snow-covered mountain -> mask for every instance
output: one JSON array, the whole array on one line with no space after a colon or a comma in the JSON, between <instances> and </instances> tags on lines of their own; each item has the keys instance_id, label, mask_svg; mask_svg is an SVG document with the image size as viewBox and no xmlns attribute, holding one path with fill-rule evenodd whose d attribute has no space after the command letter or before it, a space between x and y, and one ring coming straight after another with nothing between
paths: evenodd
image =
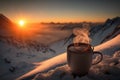
<instances>
[{"instance_id":1,"label":"snow-covered mountain","mask_svg":"<svg viewBox=\"0 0 120 80\"><path fill-rule=\"evenodd\" d=\"M0 27L3 28L9 28L9 30L12 26L13 28L13 22L5 16L4 15L0 13Z\"/></svg>"},{"instance_id":2,"label":"snow-covered mountain","mask_svg":"<svg viewBox=\"0 0 120 80\"><path fill-rule=\"evenodd\" d=\"M15 25L16 27L15 23L14 23L8 18L2 14L0 12L0 37L3 36L4 33L4 36L8 36L14 35L15 29L16 28ZM8 34L9 34L10 35L8 35Z\"/></svg>"},{"instance_id":3,"label":"snow-covered mountain","mask_svg":"<svg viewBox=\"0 0 120 80\"><path fill-rule=\"evenodd\" d=\"M96 45L100 44L113 38L119 34L120 34L120 17L116 17L116 18L106 20L106 22L102 25L95 26L91 28L90 33L91 35L90 36L92 40L91 44L95 46Z\"/></svg>"},{"instance_id":4,"label":"snow-covered mountain","mask_svg":"<svg viewBox=\"0 0 120 80\"><path fill-rule=\"evenodd\" d=\"M70 35L72 34L72 30L74 27L69 28L65 28L65 30L62 28L62 31L60 31L61 35L57 35L58 33L51 38L54 38L54 36L56 40L55 42L49 45L40 44L42 43L37 41L37 42L33 40L28 40L24 42L18 39L14 38L14 35L9 35L8 37L8 33L4 33L4 32L8 32L3 26L4 30L0 30L1 31L0 40L0 72L1 70L0 76L0 80L13 80L26 73L33 69L35 65L33 63L39 62L53 57L66 51L67 46L73 41L69 41L65 35L64 35L66 32L66 35ZM119 34L120 32L120 17L117 17L113 19L108 19L105 23L97 26L93 26L90 31L90 36L92 40L91 44L95 46L105 42L113 38ZM12 22L6 18L2 17L2 18L0 17L3 21L0 20L2 24L0 27L3 25L8 27L8 25L11 26ZM63 35L64 37L60 39L61 40L56 39L56 37L62 37ZM54 30L50 32L57 32L57 28L55 31ZM50 39L48 35L47 35L48 40ZM7 23L7 26L6 25L4 22L8 22ZM63 44L67 41L65 40L68 40L66 44ZM58 28L58 30L61 29L61 28ZM2 15L0 15L0 16L4 16ZM119 48L116 49L119 50ZM52 33L47 33L50 34ZM119 45L118 47L120 47Z\"/></svg>"}]
</instances>

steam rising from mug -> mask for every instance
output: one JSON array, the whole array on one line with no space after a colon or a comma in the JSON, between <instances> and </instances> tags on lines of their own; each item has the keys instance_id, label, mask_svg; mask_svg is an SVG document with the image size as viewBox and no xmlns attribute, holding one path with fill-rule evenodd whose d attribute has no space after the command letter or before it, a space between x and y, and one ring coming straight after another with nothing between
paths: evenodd
<instances>
[{"instance_id":1,"label":"steam rising from mug","mask_svg":"<svg viewBox=\"0 0 120 80\"><path fill-rule=\"evenodd\" d=\"M102 53L93 51L92 46L90 45L89 30L89 25L87 24L83 24L82 28L75 28L73 31L74 35L77 36L73 39L73 43L69 45L68 44L67 51L67 58L68 64L70 68L73 75L73 76L76 75L81 77L82 76L86 75L88 73L91 66L92 65L97 64L102 61L103 57ZM94 54L98 54L102 57L94 63L92 63L93 58L92 58Z\"/></svg>"},{"instance_id":2,"label":"steam rising from mug","mask_svg":"<svg viewBox=\"0 0 120 80\"><path fill-rule=\"evenodd\" d=\"M73 29L73 33L76 37L73 39L73 43L83 43L90 44L91 39L89 37L89 24L84 24L83 23L82 28L77 28ZM76 44L76 46L77 46L77 45Z\"/></svg>"}]
</instances>

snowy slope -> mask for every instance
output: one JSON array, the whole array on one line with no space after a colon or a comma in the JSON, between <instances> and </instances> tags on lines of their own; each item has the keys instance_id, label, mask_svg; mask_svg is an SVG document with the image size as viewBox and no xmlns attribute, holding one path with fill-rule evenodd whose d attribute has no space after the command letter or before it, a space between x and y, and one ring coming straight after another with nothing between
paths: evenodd
<instances>
[{"instance_id":1,"label":"snowy slope","mask_svg":"<svg viewBox=\"0 0 120 80\"><path fill-rule=\"evenodd\" d=\"M51 45L50 47L51 48L47 50L45 47L42 48L43 49L45 48L46 51L42 50L43 51L37 51L36 49L32 48L16 48L15 46L6 44L7 43L0 42L0 57L1 55L0 62L1 62L0 65L1 65L0 68L1 73L0 74L0 79L5 80L9 79L8 78L12 80L13 79L18 77L31 70L35 67L33 64L33 63L42 61L50 58L62 53L66 50L66 46L69 44L67 44L63 46L64 42L64 40L63 40L61 41L60 41ZM12 72L11 69L12 69L15 68ZM4 75L5 74L7 75Z\"/></svg>"},{"instance_id":2,"label":"snowy slope","mask_svg":"<svg viewBox=\"0 0 120 80\"><path fill-rule=\"evenodd\" d=\"M66 63L67 61L66 53L64 53L62 54L57 56L42 62L38 63L40 65L31 71L20 77L18 80L24 78L29 77L27 76L31 76L39 72L43 72L57 66L57 65L61 65ZM114 52L120 50L120 42L119 38L120 40L120 35L119 35L114 38L102 44L97 46L93 49L95 49L95 51L99 51L103 53L104 54L111 55L109 54L114 54Z\"/></svg>"},{"instance_id":3,"label":"snowy slope","mask_svg":"<svg viewBox=\"0 0 120 80\"><path fill-rule=\"evenodd\" d=\"M34 80L120 80L120 75L119 77L120 71L120 51L116 51L113 56L108 56L110 55L104 56L104 57L102 61L102 62L99 63L99 64L92 66L89 72L86 76L73 78L73 77L70 72L70 70L67 64L63 66L58 67L49 71L45 73L40 73L36 75L33 79Z\"/></svg>"},{"instance_id":4,"label":"snowy slope","mask_svg":"<svg viewBox=\"0 0 120 80\"><path fill-rule=\"evenodd\" d=\"M119 33L116 37L104 43L102 43L102 44L95 47L95 51L99 51L98 50L104 54L111 55L115 52L115 51L120 50L120 35Z\"/></svg>"},{"instance_id":5,"label":"snowy slope","mask_svg":"<svg viewBox=\"0 0 120 80\"><path fill-rule=\"evenodd\" d=\"M120 34L120 17L115 17L117 18L109 19L101 26L102 27L98 26L91 28L90 34L92 34L90 36L92 40L91 44L95 46L104 42L110 39L111 39L117 35Z\"/></svg>"},{"instance_id":6,"label":"snowy slope","mask_svg":"<svg viewBox=\"0 0 120 80\"><path fill-rule=\"evenodd\" d=\"M112 57L110 56L104 56L104 59L103 60L99 65L93 66L91 68L88 75L84 76L80 78L78 77L75 79L72 78L74 77L70 74L69 69L70 68L66 65L57 67L57 68L50 70L46 73L40 73L35 76L36 77L32 77L29 79L23 79L26 80L32 80L30 79L35 80L103 80L107 79L112 80L119 80L120 78L119 73L120 75L120 68L119 70L120 66L119 58L120 58L119 56ZM120 51L119 51L113 54L117 55L120 55Z\"/></svg>"}]
</instances>

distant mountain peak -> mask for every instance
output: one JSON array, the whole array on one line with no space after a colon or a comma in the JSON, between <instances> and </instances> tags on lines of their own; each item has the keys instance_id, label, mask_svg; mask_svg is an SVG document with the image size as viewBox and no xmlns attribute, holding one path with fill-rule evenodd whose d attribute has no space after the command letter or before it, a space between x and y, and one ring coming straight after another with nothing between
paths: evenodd
<instances>
[{"instance_id":1,"label":"distant mountain peak","mask_svg":"<svg viewBox=\"0 0 120 80\"><path fill-rule=\"evenodd\" d=\"M13 22L4 15L0 13L0 23L4 22L11 23Z\"/></svg>"},{"instance_id":2,"label":"distant mountain peak","mask_svg":"<svg viewBox=\"0 0 120 80\"><path fill-rule=\"evenodd\" d=\"M111 20L118 21L120 22L120 17L118 16L114 18Z\"/></svg>"},{"instance_id":3,"label":"distant mountain peak","mask_svg":"<svg viewBox=\"0 0 120 80\"><path fill-rule=\"evenodd\" d=\"M13 26L13 22L11 20L1 13L0 14L0 27L3 28L9 28L9 26Z\"/></svg>"}]
</instances>

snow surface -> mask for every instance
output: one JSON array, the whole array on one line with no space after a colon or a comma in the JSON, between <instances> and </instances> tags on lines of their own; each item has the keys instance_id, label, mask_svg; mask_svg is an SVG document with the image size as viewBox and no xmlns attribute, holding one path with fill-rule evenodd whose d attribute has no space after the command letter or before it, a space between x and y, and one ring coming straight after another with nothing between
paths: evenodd
<instances>
[{"instance_id":1,"label":"snow surface","mask_svg":"<svg viewBox=\"0 0 120 80\"><path fill-rule=\"evenodd\" d=\"M34 80L120 80L120 75L119 77L120 71L120 51L116 51L118 52L115 52L113 56L105 55L104 56L103 61L96 65L93 65L89 71L90 72L86 75L81 77L76 76L78 77L74 78L73 77L70 72L70 69L67 64L63 66L58 67L45 73L40 73L36 75L33 79Z\"/></svg>"},{"instance_id":2,"label":"snow surface","mask_svg":"<svg viewBox=\"0 0 120 80\"><path fill-rule=\"evenodd\" d=\"M0 42L0 72L1 70L0 76L0 80L5 80L9 79L12 80L30 71L31 69L32 71L35 67L35 63L48 59L64 52L65 52L66 48L66 46L70 43L68 43L64 45L64 40L59 40L61 41L56 42L51 45L46 49L46 47L42 47L42 50L38 51L36 49L32 48L24 47L26 48L17 48L14 46L4 42ZM12 69L15 68L12 72L11 73L11 69ZM50 49L50 50L48 49L49 47Z\"/></svg>"},{"instance_id":3,"label":"snow surface","mask_svg":"<svg viewBox=\"0 0 120 80\"><path fill-rule=\"evenodd\" d=\"M120 50L120 34L118 35L114 38L100 45L96 46L94 50L97 51L99 51L103 53L103 54L107 54L110 55L114 54L115 51Z\"/></svg>"},{"instance_id":4,"label":"snow surface","mask_svg":"<svg viewBox=\"0 0 120 80\"><path fill-rule=\"evenodd\" d=\"M119 17L117 17L110 20L109 19L104 23L104 25L98 26L97 27L93 27L93 29L91 29L91 39L92 39L92 41L91 43L94 46L101 44L103 40L106 39L109 36L110 38L108 40L113 38L114 35L115 36L116 34L120 34L120 18ZM110 36L109 35L110 35Z\"/></svg>"},{"instance_id":5,"label":"snow surface","mask_svg":"<svg viewBox=\"0 0 120 80\"><path fill-rule=\"evenodd\" d=\"M116 76L120 73L120 66L119 61L120 61L118 57L120 57L119 54L120 54L119 52L115 54L113 53L116 51L120 50L119 47L120 49L120 42L119 38L120 40L120 35L117 36L109 41L106 42L102 44L95 47L94 49L95 51L99 51L103 53L105 56L106 54L109 55L108 57L103 57L105 58L104 59L100 64L99 62L100 68L96 66L98 66L99 65L94 66L97 68L93 68L93 71L91 71L95 73L94 74L93 73L90 72L91 75L92 73L93 75L91 76L98 75L98 74L96 73L101 73L103 76L103 80L104 78L105 75L102 74L101 70L102 68L100 67L103 67L103 71L106 67L110 68L108 63L109 62L110 62L111 65L114 64L115 62L109 58L110 56L111 55L114 54L113 57L110 58L115 59L117 59L118 64L117 66L118 66L117 69L117 73L114 74L118 74ZM32 76L37 73L44 72L50 70L50 69L55 67L59 65L63 65L63 64L67 63L66 55L68 54L64 53L62 54L57 56L42 62L38 63L38 67L37 67L31 71L18 78L18 80L24 78L28 78L26 77ZM58 78L59 76L60 77L60 74L56 72L60 72L55 70L54 69L53 73L58 74L59 74L58 76L57 78L56 77L52 77L50 76L52 75L49 76L50 75L48 73L52 73L51 72L45 73L45 75L47 75L51 78L49 79L49 78L45 78L45 80L55 80L61 79L59 78ZM112 75L114 77L109 79L113 79L112 80L114 79L112 78L119 80L117 79L120 79L119 75L118 77L116 77ZM117 67L115 66L113 65L112 68L115 67ZM108 79L109 75L107 78L106 77L105 78L106 79ZM64 67L63 69L62 73L64 71ZM95 80L99 78L98 76ZM106 65L107 65L108 64L108 66L103 66ZM108 62L106 62L104 61L108 61ZM71 80L73 78L69 79ZM54 78L56 79L52 79L53 78ZM116 58L115 56L116 54ZM68 70L67 72L69 72ZM55 76L54 74L53 76ZM86 76L85 79L86 80ZM97 72L96 71L97 69ZM114 70L113 71L114 73Z\"/></svg>"}]
</instances>

